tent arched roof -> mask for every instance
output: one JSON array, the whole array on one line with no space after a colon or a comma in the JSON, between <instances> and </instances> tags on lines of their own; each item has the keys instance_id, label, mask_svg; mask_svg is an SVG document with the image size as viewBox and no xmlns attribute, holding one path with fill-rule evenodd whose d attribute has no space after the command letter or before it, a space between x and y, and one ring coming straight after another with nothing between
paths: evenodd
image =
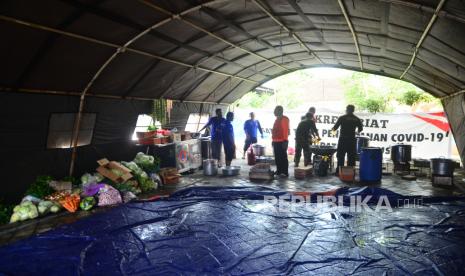
<instances>
[{"instance_id":1,"label":"tent arched roof","mask_svg":"<svg viewBox=\"0 0 465 276\"><path fill-rule=\"evenodd\" d=\"M461 91L465 86L465 8L462 1L355 0L307 1L285 0L213 0L207 1L185 0L169 1L85 0L49 0L41 1L11 0L0 3L0 31L3 35L1 46L2 65L1 90L6 91L99 95L105 97L166 98L184 101L195 101L231 103L253 88L274 77L300 69L319 66L328 66L368 72L406 80L440 98Z\"/></svg>"}]
</instances>

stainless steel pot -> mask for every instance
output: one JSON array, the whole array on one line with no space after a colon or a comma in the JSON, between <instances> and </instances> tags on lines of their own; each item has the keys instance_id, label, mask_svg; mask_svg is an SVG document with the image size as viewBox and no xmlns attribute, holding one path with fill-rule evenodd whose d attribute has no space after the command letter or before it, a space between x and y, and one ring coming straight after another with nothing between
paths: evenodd
<instances>
[{"instance_id":1,"label":"stainless steel pot","mask_svg":"<svg viewBox=\"0 0 465 276\"><path fill-rule=\"evenodd\" d=\"M264 156L265 154L265 146L260 145L256 144L251 148L253 148L253 152L255 155L256 156Z\"/></svg>"},{"instance_id":2,"label":"stainless steel pot","mask_svg":"<svg viewBox=\"0 0 465 276\"><path fill-rule=\"evenodd\" d=\"M431 171L432 175L447 176L453 176L454 170L456 165L454 160L443 158L432 158L431 161Z\"/></svg>"},{"instance_id":3,"label":"stainless steel pot","mask_svg":"<svg viewBox=\"0 0 465 276\"><path fill-rule=\"evenodd\" d=\"M365 136L357 136L356 139L356 150L357 154L360 154L363 148L368 147L369 147L369 144L370 138Z\"/></svg>"},{"instance_id":4,"label":"stainless steel pot","mask_svg":"<svg viewBox=\"0 0 465 276\"><path fill-rule=\"evenodd\" d=\"M399 144L391 147L391 160L395 163L400 163L402 164L407 163L412 160L411 159L411 151L412 147L411 145L403 144Z\"/></svg>"},{"instance_id":5,"label":"stainless steel pot","mask_svg":"<svg viewBox=\"0 0 465 276\"><path fill-rule=\"evenodd\" d=\"M215 159L207 159L203 160L203 172L205 176L214 176L218 174L218 161Z\"/></svg>"},{"instance_id":6,"label":"stainless steel pot","mask_svg":"<svg viewBox=\"0 0 465 276\"><path fill-rule=\"evenodd\" d=\"M222 169L223 176L235 176L239 174L240 170L240 166L227 166Z\"/></svg>"}]
</instances>

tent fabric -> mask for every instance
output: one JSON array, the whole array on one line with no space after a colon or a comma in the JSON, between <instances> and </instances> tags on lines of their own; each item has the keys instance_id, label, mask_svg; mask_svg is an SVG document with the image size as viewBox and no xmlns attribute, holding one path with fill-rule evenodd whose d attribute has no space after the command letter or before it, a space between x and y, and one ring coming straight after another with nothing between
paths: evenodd
<instances>
[{"instance_id":1,"label":"tent fabric","mask_svg":"<svg viewBox=\"0 0 465 276\"><path fill-rule=\"evenodd\" d=\"M443 101L444 108L451 126L452 131L454 135L456 145L463 164L465 164L465 111L465 94L459 94L454 96L446 98Z\"/></svg>"},{"instance_id":2,"label":"tent fabric","mask_svg":"<svg viewBox=\"0 0 465 276\"><path fill-rule=\"evenodd\" d=\"M323 66L351 69L396 78L406 72L403 78L437 97L444 97L465 89L465 8L461 0L432 1L382 0L376 1L356 0L306 1L284 0L157 0L130 1L96 0L46 0L42 1L6 0L0 2L0 32L2 36L0 47L0 90L2 97L2 128L7 136L0 136L1 147L10 151L19 147L50 153L45 150L48 117L51 112L72 112L78 109L80 94L86 91L88 96L98 96L107 98L87 97L84 103L85 111L97 102L102 114L98 115L92 144L122 143L128 136L137 117L126 113L134 98L164 98L185 102L232 103L253 88L275 77L300 69ZM465 163L463 147L463 113L447 112ZM32 118L15 111L35 103L42 107L40 116ZM19 92L69 94L69 98L59 95L43 97ZM26 127L35 134L29 139L16 137L23 134ZM355 41L343 12L345 11L355 34ZM19 123L7 121L13 114ZM181 114L180 127L187 114ZM414 53L416 57L406 73ZM444 3L438 12L434 13L440 3ZM356 49L356 41L360 51L360 58ZM121 101L114 101L111 97L119 97ZM113 120L120 125L107 124ZM423 43L415 50L423 36ZM195 109L196 104L192 103L189 108ZM146 112L142 107L137 113ZM432 23L433 14L438 16Z\"/></svg>"},{"instance_id":3,"label":"tent fabric","mask_svg":"<svg viewBox=\"0 0 465 276\"><path fill-rule=\"evenodd\" d=\"M57 149L47 149L47 141L51 114L77 112L80 98L69 96L45 95L30 95L14 93L0 93L0 157L0 170L2 174L2 199L16 204L36 176L48 174L59 180L68 174L71 155L71 149L67 148ZM76 177L86 172L94 172L97 165L96 160L106 157L112 160L132 160L139 150L137 146L130 140L136 125L138 115L151 113L152 107L151 102L147 101L88 98L84 112L95 113L97 119L94 127L92 141L90 145L78 147L76 166Z\"/></svg>"},{"instance_id":4,"label":"tent fabric","mask_svg":"<svg viewBox=\"0 0 465 276\"><path fill-rule=\"evenodd\" d=\"M116 47L125 45L132 50L120 50L104 69L90 88L89 94L157 98L161 96L172 99L231 103L256 86L276 76L307 67L328 66L361 70L353 38L338 1L255 0L251 1L200 1L196 0L170 1L105 1L49 0L45 1L7 0L0 3L0 31L5 39L0 52L4 65L1 70L1 88L20 89L36 89L75 92L82 92L104 63L115 53ZM377 1L347 0L342 2L354 29L361 54L364 71L399 78L408 66L415 47L430 21L439 1L399 1L389 0ZM445 96L465 88L465 54L462 49L465 35L465 9L460 0L447 0L417 53L416 59L404 78L436 96ZM187 64L191 67L162 60L154 55ZM225 73L229 76L204 71L199 68ZM279 23L266 14L261 8L265 8ZM306 44L304 48L293 34ZM182 12L182 17L168 18Z\"/></svg>"},{"instance_id":5,"label":"tent fabric","mask_svg":"<svg viewBox=\"0 0 465 276\"><path fill-rule=\"evenodd\" d=\"M125 204L110 210L0 248L0 273L28 275L44 274L49 275L173 275L249 275L253 274L268 275L298 274L313 275L327 274L384 275L462 275L465 267L465 224L463 219L465 204L464 198L424 198L423 204L397 207L396 203L411 199L381 188L343 188L331 192L350 202L349 196L380 198L385 195L394 209L375 212L376 204L369 203L369 209L353 212L343 206L333 207L325 203L316 208L315 203L290 206L289 202L279 202L289 208L279 208L263 198L285 196L286 192L263 187L193 187L178 192L168 199L151 202Z\"/></svg>"}]
</instances>

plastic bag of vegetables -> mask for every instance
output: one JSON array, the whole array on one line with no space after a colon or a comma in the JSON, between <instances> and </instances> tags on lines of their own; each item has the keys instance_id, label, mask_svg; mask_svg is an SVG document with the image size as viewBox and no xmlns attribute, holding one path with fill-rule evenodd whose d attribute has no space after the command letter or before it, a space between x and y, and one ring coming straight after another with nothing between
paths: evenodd
<instances>
[{"instance_id":1,"label":"plastic bag of vegetables","mask_svg":"<svg viewBox=\"0 0 465 276\"><path fill-rule=\"evenodd\" d=\"M138 153L137 153L135 158L133 161L143 170L148 173L152 173L157 171L159 168L159 159L154 157L154 156L143 154L145 153L140 152Z\"/></svg>"},{"instance_id":2,"label":"plastic bag of vegetables","mask_svg":"<svg viewBox=\"0 0 465 276\"><path fill-rule=\"evenodd\" d=\"M105 185L102 189L99 190L98 199L98 206L104 206L118 204L122 203L122 199L119 191L109 185Z\"/></svg>"},{"instance_id":3,"label":"plastic bag of vegetables","mask_svg":"<svg viewBox=\"0 0 465 276\"><path fill-rule=\"evenodd\" d=\"M85 174L81 176L81 182L82 186L87 186L85 185L101 182L104 178L104 177L98 173L95 173L92 175L88 173L85 173Z\"/></svg>"},{"instance_id":4,"label":"plastic bag of vegetables","mask_svg":"<svg viewBox=\"0 0 465 276\"><path fill-rule=\"evenodd\" d=\"M39 214L37 207L31 202L29 201L25 201L20 204L14 207L13 212L13 213L10 219L10 223L13 223L19 221L23 221L36 218L40 215Z\"/></svg>"}]
</instances>

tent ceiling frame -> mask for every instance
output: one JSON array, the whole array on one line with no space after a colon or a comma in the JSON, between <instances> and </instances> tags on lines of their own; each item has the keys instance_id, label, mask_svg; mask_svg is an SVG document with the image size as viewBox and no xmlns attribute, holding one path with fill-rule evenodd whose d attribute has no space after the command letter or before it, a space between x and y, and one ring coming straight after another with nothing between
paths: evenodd
<instances>
[{"instance_id":1,"label":"tent ceiling frame","mask_svg":"<svg viewBox=\"0 0 465 276\"><path fill-rule=\"evenodd\" d=\"M358 41L358 38L351 21L349 16L344 5L343 0L338 0L338 3L340 7L348 26L352 34L353 39L355 44L356 49L359 60L360 66L360 68L363 72L363 64L362 57Z\"/></svg>"},{"instance_id":2,"label":"tent ceiling frame","mask_svg":"<svg viewBox=\"0 0 465 276\"><path fill-rule=\"evenodd\" d=\"M94 5L85 4L74 0L61 0L68 4L72 5L79 9L106 19L108 20L139 31L143 31L147 28L142 25L131 19L121 16L110 11L105 10ZM241 67L246 67L238 63L233 62L222 57L217 54L219 53L209 53L201 49L191 46L189 42L183 43L175 39L161 33L155 31L155 27L149 32L147 34L159 39L177 46L178 47L172 50L176 50L179 48L183 48L195 53L200 54L208 58L203 60L210 58L216 59L221 62L230 64L234 66ZM200 66L200 63L196 64Z\"/></svg>"},{"instance_id":3,"label":"tent ceiling frame","mask_svg":"<svg viewBox=\"0 0 465 276\"><path fill-rule=\"evenodd\" d=\"M70 91L48 90L40 89L18 88L19 89L4 87L0 87L0 93L22 93L44 95L54 95L65 96L80 97L81 92L74 91ZM118 96L103 94L96 94L92 93L85 96L87 97L122 100L132 100L149 101L153 101L154 98L127 96L129 97L122 96ZM218 104L215 102L191 101L189 100L184 101L176 100L171 100L175 102L197 103ZM219 104L224 105L230 105L225 103L219 103Z\"/></svg>"},{"instance_id":4,"label":"tent ceiling frame","mask_svg":"<svg viewBox=\"0 0 465 276\"><path fill-rule=\"evenodd\" d=\"M427 36L431 29L437 17L439 12L443 6L445 4L446 0L440 0L440 1L437 6L433 15L427 25L419 40L414 48L414 51L409 64L408 66L398 79L402 79L409 70L413 65L415 61L418 52L423 42Z\"/></svg>"},{"instance_id":5,"label":"tent ceiling frame","mask_svg":"<svg viewBox=\"0 0 465 276\"><path fill-rule=\"evenodd\" d=\"M395 0L380 0L378 1L394 4L412 8L421 10L422 11L435 14L435 8L433 7L428 6L415 3L409 1ZM465 17L464 17L457 15L452 14L444 10L440 10L437 14L438 17L450 19L461 23L465 23Z\"/></svg>"},{"instance_id":6,"label":"tent ceiling frame","mask_svg":"<svg viewBox=\"0 0 465 276\"><path fill-rule=\"evenodd\" d=\"M300 7L296 0L287 0L288 4L292 7L303 21L311 28L317 29L312 21L309 17L305 15L303 11ZM315 36L321 41L323 46L329 49L330 49L329 45L327 45L327 43L323 35L321 30L316 32L315 31Z\"/></svg>"},{"instance_id":7,"label":"tent ceiling frame","mask_svg":"<svg viewBox=\"0 0 465 276\"><path fill-rule=\"evenodd\" d=\"M198 66L186 63L180 61L165 57L155 54L121 45L93 38L86 36L57 29L38 24L0 15L0 20L1 20L33 28L51 32L61 34L61 35L73 38L98 44L112 48L116 48L119 53L129 52L156 59L185 67L194 68L204 71L209 72L220 75L239 79L250 82L255 83L255 81L251 80L245 78L222 72L217 71L203 67Z\"/></svg>"},{"instance_id":8,"label":"tent ceiling frame","mask_svg":"<svg viewBox=\"0 0 465 276\"><path fill-rule=\"evenodd\" d=\"M189 19L185 18L184 14L179 14L177 15L170 12L159 6L149 2L146 0L140 0L138 1L157 11L164 14L169 16L174 19L176 19L186 24L199 31L203 32L208 35L227 44L240 50L258 58L266 61L272 63L272 64L285 70L289 70L289 69L273 61L272 61L265 57L255 53L247 49L229 41L200 26Z\"/></svg>"},{"instance_id":9,"label":"tent ceiling frame","mask_svg":"<svg viewBox=\"0 0 465 276\"><path fill-rule=\"evenodd\" d=\"M222 15L216 11L210 8L203 8L201 11L205 13L222 24L228 27L238 33L246 37L252 41L254 41L259 44L266 48L267 48L275 52L280 53L279 52L275 47L265 40L258 37L254 36L247 31L230 20L225 19L223 15ZM301 65L299 62L299 66Z\"/></svg>"},{"instance_id":10,"label":"tent ceiling frame","mask_svg":"<svg viewBox=\"0 0 465 276\"><path fill-rule=\"evenodd\" d=\"M307 50L308 54L319 61L321 63L323 63L321 59L315 54L313 52L301 39L296 33L292 31L284 24L270 12L260 0L252 0L253 3L260 9L269 17L282 28L291 36L303 47Z\"/></svg>"}]
</instances>

